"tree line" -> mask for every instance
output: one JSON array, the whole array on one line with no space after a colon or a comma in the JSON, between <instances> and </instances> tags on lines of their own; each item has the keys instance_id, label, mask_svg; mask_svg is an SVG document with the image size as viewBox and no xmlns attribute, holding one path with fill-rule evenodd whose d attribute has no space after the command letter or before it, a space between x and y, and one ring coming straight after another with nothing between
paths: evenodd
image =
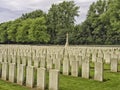
<instances>
[{"instance_id":1,"label":"tree line","mask_svg":"<svg viewBox=\"0 0 120 90\"><path fill-rule=\"evenodd\" d=\"M48 13L46 13L41 10L36 10L32 12L23 14L22 16L17 19L16 20L3 23L0 24L0 43L13 43L32 44L65 44L66 38L66 33L70 34L69 35L69 43L72 44L96 44L109 45L114 44L112 45L119 44L120 44L120 0L98 0L98 1L91 4L87 14L87 17L85 21L80 24L76 25L75 22L75 17L79 16L79 9L80 7L76 5L74 1L64 1L61 3L57 4L53 4L49 10Z\"/></svg>"}]
</instances>

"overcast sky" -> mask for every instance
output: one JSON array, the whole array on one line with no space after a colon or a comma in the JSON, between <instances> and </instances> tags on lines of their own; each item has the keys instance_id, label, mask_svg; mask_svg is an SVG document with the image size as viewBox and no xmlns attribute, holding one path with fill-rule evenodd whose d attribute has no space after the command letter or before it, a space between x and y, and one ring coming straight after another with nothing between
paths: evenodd
<instances>
[{"instance_id":1,"label":"overcast sky","mask_svg":"<svg viewBox=\"0 0 120 90\"><path fill-rule=\"evenodd\" d=\"M53 3L59 3L65 0L0 0L0 23L8 21L13 20L19 17L24 13L34 11L32 10L40 9L46 12L47 12ZM85 20L87 12L89 7L92 2L96 1L98 0L74 0L77 6L80 6L80 11L79 9L80 13L80 15L77 19L76 17L76 22L79 23L80 23ZM65 1L69 1L71 0L67 0Z\"/></svg>"}]
</instances>

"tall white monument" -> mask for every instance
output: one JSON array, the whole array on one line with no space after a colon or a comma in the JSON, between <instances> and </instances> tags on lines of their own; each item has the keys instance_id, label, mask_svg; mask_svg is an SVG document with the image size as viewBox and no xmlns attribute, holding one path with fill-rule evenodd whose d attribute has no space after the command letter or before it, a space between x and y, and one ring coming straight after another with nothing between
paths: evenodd
<instances>
[{"instance_id":1,"label":"tall white monument","mask_svg":"<svg viewBox=\"0 0 120 90\"><path fill-rule=\"evenodd\" d=\"M65 46L66 48L69 44L68 39L68 32L66 35L66 41Z\"/></svg>"}]
</instances>

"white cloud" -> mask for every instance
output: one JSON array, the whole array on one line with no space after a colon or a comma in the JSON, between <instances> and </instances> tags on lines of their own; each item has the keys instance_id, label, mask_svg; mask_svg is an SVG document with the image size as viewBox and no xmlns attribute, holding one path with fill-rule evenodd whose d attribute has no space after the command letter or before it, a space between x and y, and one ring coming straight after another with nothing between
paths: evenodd
<instances>
[{"instance_id":1,"label":"white cloud","mask_svg":"<svg viewBox=\"0 0 120 90\"><path fill-rule=\"evenodd\" d=\"M38 9L40 9L46 12L47 12L49 8L50 8L53 3L59 3L63 1L71 1L69 0L0 0L0 23L3 22L15 19L19 17L24 13L32 11ZM79 23L85 20L86 15L90 4L94 1L98 1L96 0L74 0L77 5L80 6L80 17L77 18L77 23Z\"/></svg>"}]
</instances>

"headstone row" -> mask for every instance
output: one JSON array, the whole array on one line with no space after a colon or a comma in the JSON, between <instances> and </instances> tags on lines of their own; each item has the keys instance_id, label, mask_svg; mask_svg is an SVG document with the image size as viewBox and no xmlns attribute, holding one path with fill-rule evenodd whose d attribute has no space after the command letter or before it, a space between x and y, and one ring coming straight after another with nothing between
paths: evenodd
<instances>
[{"instance_id":1,"label":"headstone row","mask_svg":"<svg viewBox=\"0 0 120 90\"><path fill-rule=\"evenodd\" d=\"M11 82L16 83L22 85L26 85L27 87L36 88L38 89L36 90L45 90L46 86L46 69L44 68L36 68L32 66L26 66L28 67L24 66L26 65L20 64L16 66L16 64L15 63L11 63L4 62L0 63L0 75L1 79L10 81ZM49 90L58 90L59 88L59 70L54 69L50 69L49 72Z\"/></svg>"}]
</instances>

